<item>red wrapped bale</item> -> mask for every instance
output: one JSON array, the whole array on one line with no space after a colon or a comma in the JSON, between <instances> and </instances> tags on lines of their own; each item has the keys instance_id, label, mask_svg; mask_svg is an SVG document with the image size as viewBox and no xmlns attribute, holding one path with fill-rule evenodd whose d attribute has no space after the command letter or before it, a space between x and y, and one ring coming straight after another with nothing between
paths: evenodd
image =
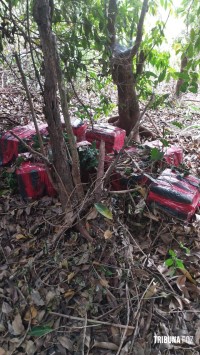
<instances>
[{"instance_id":1,"label":"red wrapped bale","mask_svg":"<svg viewBox=\"0 0 200 355\"><path fill-rule=\"evenodd\" d=\"M83 122L81 122L77 125L72 124L72 126L73 132L77 139L77 142L85 141L86 140L85 138L87 127L87 123Z\"/></svg>"},{"instance_id":2,"label":"red wrapped bale","mask_svg":"<svg viewBox=\"0 0 200 355\"><path fill-rule=\"evenodd\" d=\"M33 163L29 161L27 162L23 162L20 167L16 170L17 179L18 181L19 191L21 195L24 199L30 198L35 199L39 198L45 195L52 196L52 197L56 196L56 192L50 181L50 180L46 171L45 165L41 163Z\"/></svg>"},{"instance_id":3,"label":"red wrapped bale","mask_svg":"<svg viewBox=\"0 0 200 355\"><path fill-rule=\"evenodd\" d=\"M153 148L157 148L164 153L163 159L170 165L172 165L178 167L183 161L183 151L181 147L175 145L171 145L167 147L164 147L161 141L158 140L150 142L145 142L144 147L152 149Z\"/></svg>"},{"instance_id":4,"label":"red wrapped bale","mask_svg":"<svg viewBox=\"0 0 200 355\"><path fill-rule=\"evenodd\" d=\"M12 132L27 143L32 142L36 134L34 125L32 123L25 126L18 126L13 129L2 134L0 138L0 165L5 165L10 163L17 158L18 154L24 150L24 148L17 138L15 138L12 134ZM47 125L45 124L40 124L39 127L40 133L43 134L47 135L48 134L47 129Z\"/></svg>"},{"instance_id":5,"label":"red wrapped bale","mask_svg":"<svg viewBox=\"0 0 200 355\"><path fill-rule=\"evenodd\" d=\"M109 125L94 125L93 129L89 127L86 132L86 140L92 143L92 142L96 141L96 147L99 148L101 140L105 141L105 148L107 153L110 153L114 151L118 151L123 147L126 134L126 132L120 128Z\"/></svg>"},{"instance_id":6,"label":"red wrapped bale","mask_svg":"<svg viewBox=\"0 0 200 355\"><path fill-rule=\"evenodd\" d=\"M150 190L147 199L147 204L152 204L170 215L182 220L186 220L189 221L194 214L199 205L200 201L200 179L197 178L191 175L184 176L178 172L173 171L170 169L165 169L158 179L150 185Z\"/></svg>"}]
</instances>

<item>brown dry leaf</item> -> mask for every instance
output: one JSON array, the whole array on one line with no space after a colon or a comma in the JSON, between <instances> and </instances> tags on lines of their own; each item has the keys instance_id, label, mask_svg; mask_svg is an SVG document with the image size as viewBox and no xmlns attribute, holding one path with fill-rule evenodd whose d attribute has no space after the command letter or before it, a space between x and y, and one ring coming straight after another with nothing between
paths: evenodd
<instances>
[{"instance_id":1,"label":"brown dry leaf","mask_svg":"<svg viewBox=\"0 0 200 355\"><path fill-rule=\"evenodd\" d=\"M104 234L104 238L106 239L110 239L112 237L112 233L109 229L105 231Z\"/></svg>"},{"instance_id":2,"label":"brown dry leaf","mask_svg":"<svg viewBox=\"0 0 200 355\"><path fill-rule=\"evenodd\" d=\"M29 310L27 310L26 314L25 312L24 320L28 322L32 319L36 318L36 317L38 313L37 309L32 305Z\"/></svg>"},{"instance_id":3,"label":"brown dry leaf","mask_svg":"<svg viewBox=\"0 0 200 355\"><path fill-rule=\"evenodd\" d=\"M26 344L26 346L25 350L27 355L33 355L35 354L37 349L36 346L33 341L29 340L28 340Z\"/></svg>"},{"instance_id":4,"label":"brown dry leaf","mask_svg":"<svg viewBox=\"0 0 200 355\"><path fill-rule=\"evenodd\" d=\"M195 334L195 341L196 345L200 345L200 327L198 327Z\"/></svg>"},{"instance_id":5,"label":"brown dry leaf","mask_svg":"<svg viewBox=\"0 0 200 355\"><path fill-rule=\"evenodd\" d=\"M75 272L73 272L69 274L67 278L68 283L70 283L70 281L74 278L75 274Z\"/></svg>"},{"instance_id":6,"label":"brown dry leaf","mask_svg":"<svg viewBox=\"0 0 200 355\"><path fill-rule=\"evenodd\" d=\"M64 336L61 336L57 338L60 344L66 349L71 352L73 352L73 350L74 350L72 341L68 338Z\"/></svg>"},{"instance_id":7,"label":"brown dry leaf","mask_svg":"<svg viewBox=\"0 0 200 355\"><path fill-rule=\"evenodd\" d=\"M147 212L145 212L142 214L150 219L157 221L159 221L160 218L156 216L152 213L149 211Z\"/></svg>"},{"instance_id":8,"label":"brown dry leaf","mask_svg":"<svg viewBox=\"0 0 200 355\"><path fill-rule=\"evenodd\" d=\"M33 303L37 305L38 306L42 306L46 304L44 302L40 295L39 291L35 290L32 290L31 295L31 296Z\"/></svg>"},{"instance_id":9,"label":"brown dry leaf","mask_svg":"<svg viewBox=\"0 0 200 355\"><path fill-rule=\"evenodd\" d=\"M140 186L136 186L136 187L138 191L144 199L145 197L146 199L147 193L147 188L145 187Z\"/></svg>"},{"instance_id":10,"label":"brown dry leaf","mask_svg":"<svg viewBox=\"0 0 200 355\"><path fill-rule=\"evenodd\" d=\"M157 284L155 283L156 284L152 284L147 290L144 296L144 299L147 299L152 297L156 294L158 290L157 289Z\"/></svg>"},{"instance_id":11,"label":"brown dry leaf","mask_svg":"<svg viewBox=\"0 0 200 355\"><path fill-rule=\"evenodd\" d=\"M109 287L109 283L108 282L106 279L102 279L102 277L99 281L101 285L101 286L105 287Z\"/></svg>"},{"instance_id":12,"label":"brown dry leaf","mask_svg":"<svg viewBox=\"0 0 200 355\"><path fill-rule=\"evenodd\" d=\"M73 297L75 293L75 291L71 289L70 289L64 293L64 297L66 298Z\"/></svg>"},{"instance_id":13,"label":"brown dry leaf","mask_svg":"<svg viewBox=\"0 0 200 355\"><path fill-rule=\"evenodd\" d=\"M111 325L111 330L113 341L115 344L119 345L120 343L121 336L120 329L116 327L112 326Z\"/></svg>"},{"instance_id":14,"label":"brown dry leaf","mask_svg":"<svg viewBox=\"0 0 200 355\"><path fill-rule=\"evenodd\" d=\"M14 335L21 335L24 331L24 327L22 323L21 315L18 313L15 317L12 323L12 327L14 332Z\"/></svg>"},{"instance_id":15,"label":"brown dry leaf","mask_svg":"<svg viewBox=\"0 0 200 355\"><path fill-rule=\"evenodd\" d=\"M25 236L25 235L18 233L20 234L16 234L15 237L17 240L25 239L29 238L29 236Z\"/></svg>"},{"instance_id":16,"label":"brown dry leaf","mask_svg":"<svg viewBox=\"0 0 200 355\"><path fill-rule=\"evenodd\" d=\"M179 276L176 281L178 287L181 291L182 293L183 291L184 297L185 297L189 299L190 297L188 290L188 289L185 284L186 280L186 277L184 276Z\"/></svg>"},{"instance_id":17,"label":"brown dry leaf","mask_svg":"<svg viewBox=\"0 0 200 355\"><path fill-rule=\"evenodd\" d=\"M170 302L169 306L169 310L172 311L178 309L183 310L183 304L181 299L174 295L172 300Z\"/></svg>"},{"instance_id":18,"label":"brown dry leaf","mask_svg":"<svg viewBox=\"0 0 200 355\"><path fill-rule=\"evenodd\" d=\"M118 350L118 346L116 344L109 342L102 342L94 341L93 347L97 347L99 348L112 350L116 351Z\"/></svg>"},{"instance_id":19,"label":"brown dry leaf","mask_svg":"<svg viewBox=\"0 0 200 355\"><path fill-rule=\"evenodd\" d=\"M86 218L87 221L91 220L96 219L96 218L98 214L98 210L97 212L96 208L92 208L94 209L91 209L87 217Z\"/></svg>"},{"instance_id":20,"label":"brown dry leaf","mask_svg":"<svg viewBox=\"0 0 200 355\"><path fill-rule=\"evenodd\" d=\"M52 291L48 291L46 295L46 300L47 306L56 296L56 292Z\"/></svg>"},{"instance_id":21,"label":"brown dry leaf","mask_svg":"<svg viewBox=\"0 0 200 355\"><path fill-rule=\"evenodd\" d=\"M189 281L195 285L198 284L196 282L192 277L189 272L185 269L179 269L186 277Z\"/></svg>"},{"instance_id":22,"label":"brown dry leaf","mask_svg":"<svg viewBox=\"0 0 200 355\"><path fill-rule=\"evenodd\" d=\"M2 313L7 314L11 313L13 310L13 309L7 302L3 302L2 305Z\"/></svg>"},{"instance_id":23,"label":"brown dry leaf","mask_svg":"<svg viewBox=\"0 0 200 355\"><path fill-rule=\"evenodd\" d=\"M63 259L61 263L61 267L67 269L68 269L68 260L67 259Z\"/></svg>"},{"instance_id":24,"label":"brown dry leaf","mask_svg":"<svg viewBox=\"0 0 200 355\"><path fill-rule=\"evenodd\" d=\"M0 355L6 355L6 351L4 349L0 347Z\"/></svg>"},{"instance_id":25,"label":"brown dry leaf","mask_svg":"<svg viewBox=\"0 0 200 355\"><path fill-rule=\"evenodd\" d=\"M183 289L185 288L186 277L184 276L179 276L176 281L178 287L183 293Z\"/></svg>"}]
</instances>

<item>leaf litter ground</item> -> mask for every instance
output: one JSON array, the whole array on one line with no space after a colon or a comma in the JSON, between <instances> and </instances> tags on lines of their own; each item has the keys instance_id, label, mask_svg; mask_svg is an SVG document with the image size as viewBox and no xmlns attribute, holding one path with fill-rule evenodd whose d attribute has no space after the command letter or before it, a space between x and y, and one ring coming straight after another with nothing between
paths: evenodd
<instances>
[{"instance_id":1,"label":"leaf litter ground","mask_svg":"<svg viewBox=\"0 0 200 355\"><path fill-rule=\"evenodd\" d=\"M113 216L112 220L105 218L94 208L90 210L86 219L86 228L95 241L94 245L87 243L76 229L69 230L59 237L58 233L61 221L61 205L56 199L45 197L37 201L24 202L19 195L10 193L1 168L0 227L1 254L0 275L0 298L1 302L0 325L0 355L9 354L88 354L92 355L131 354L135 355L160 354L200 354L200 310L199 303L200 289L199 285L200 277L200 220L198 213L191 223L185 224L156 211L149 211L144 203L145 189L135 194L111 194L103 202L110 210ZM167 139L172 143L179 143L184 149L184 161L194 175L199 176L200 141L198 128L193 127L188 130L179 129L171 123L176 120L186 126L199 125L199 95L185 95L174 107L148 111L145 124L156 133L168 129ZM1 89L1 129L8 129L19 123L24 124L29 120L30 114L27 102L20 88L11 86ZM154 344L154 334L161 336L180 336L184 340L182 344ZM172 274L164 263L170 257L169 250L174 252L176 261L181 260L185 267L184 271L177 267ZM42 118L41 103L36 98L35 103L38 118Z\"/></svg>"}]
</instances>

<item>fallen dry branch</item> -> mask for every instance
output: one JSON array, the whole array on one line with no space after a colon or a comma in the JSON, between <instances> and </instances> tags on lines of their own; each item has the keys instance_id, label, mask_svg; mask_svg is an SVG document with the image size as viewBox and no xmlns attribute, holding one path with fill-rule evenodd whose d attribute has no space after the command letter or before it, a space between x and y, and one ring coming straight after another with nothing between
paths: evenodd
<instances>
[{"instance_id":1,"label":"fallen dry branch","mask_svg":"<svg viewBox=\"0 0 200 355\"><path fill-rule=\"evenodd\" d=\"M101 325L108 326L118 327L117 328L128 330L127 329L133 330L136 328L130 325L125 325L113 323L100 321L93 319L91 319L87 318L87 322L89 323ZM60 313L54 312L50 312L48 313L58 317L61 317L73 320L85 322L85 319L80 317L71 316Z\"/></svg>"}]
</instances>

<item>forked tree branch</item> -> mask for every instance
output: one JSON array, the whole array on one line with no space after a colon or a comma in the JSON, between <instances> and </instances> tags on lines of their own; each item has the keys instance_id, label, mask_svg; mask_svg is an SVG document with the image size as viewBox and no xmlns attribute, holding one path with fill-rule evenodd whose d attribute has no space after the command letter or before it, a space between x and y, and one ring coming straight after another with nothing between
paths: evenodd
<instances>
[{"instance_id":1,"label":"forked tree branch","mask_svg":"<svg viewBox=\"0 0 200 355\"><path fill-rule=\"evenodd\" d=\"M148 0L144 0L143 3L141 12L140 17L137 28L137 33L135 42L134 46L130 49L130 54L133 58L136 55L140 46L142 39L143 28L145 16L148 9Z\"/></svg>"},{"instance_id":2,"label":"forked tree branch","mask_svg":"<svg viewBox=\"0 0 200 355\"><path fill-rule=\"evenodd\" d=\"M123 51L123 57L130 57L131 55L132 59L138 52L142 39L143 28L145 16L148 9L148 0L143 0L143 2L139 20L137 27L137 31L135 43L133 47L126 49L128 50ZM108 23L107 27L108 31L110 46L113 50L116 44L116 26L117 6L117 1L115 0L111 0L109 1L108 12Z\"/></svg>"}]
</instances>

